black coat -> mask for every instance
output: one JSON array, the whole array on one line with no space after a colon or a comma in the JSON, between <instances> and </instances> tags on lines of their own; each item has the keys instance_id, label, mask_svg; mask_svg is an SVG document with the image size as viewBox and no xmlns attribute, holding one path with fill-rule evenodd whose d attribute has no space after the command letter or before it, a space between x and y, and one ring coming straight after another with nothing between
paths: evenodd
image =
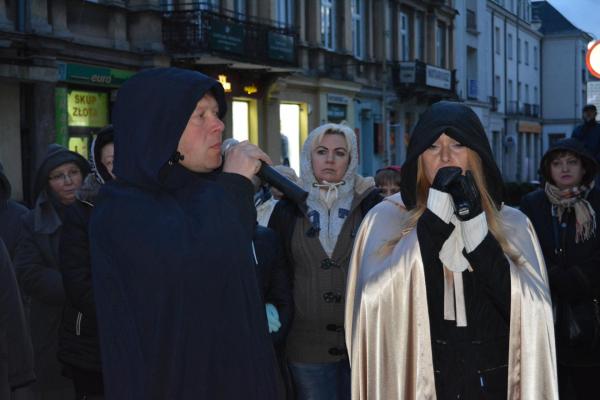
<instances>
[{"instance_id":1,"label":"black coat","mask_svg":"<svg viewBox=\"0 0 600 400\"><path fill-rule=\"evenodd\" d=\"M272 229L256 224L253 242L255 247L257 262L257 277L264 303L271 303L277 308L281 324L281 328L276 332L270 333L276 348L282 348L290 328L293 318L294 308L290 276L287 270L281 242L277 234Z\"/></svg>"},{"instance_id":2,"label":"black coat","mask_svg":"<svg viewBox=\"0 0 600 400\"><path fill-rule=\"evenodd\" d=\"M438 255L444 243L454 229L453 224L446 224L428 209L419 220L417 226L417 234L424 266L436 388L437 397L441 399L457 398L458 393L465 399L506 399L508 371L509 316L510 312L510 268L507 260L497 241L489 233L481 244L472 252L465 255L474 272L462 272L467 322L467 327L456 327L456 321L444 321L444 277L442 265Z\"/></svg>"},{"instance_id":3,"label":"black coat","mask_svg":"<svg viewBox=\"0 0 600 400\"><path fill-rule=\"evenodd\" d=\"M93 294L90 255L89 250L88 227L93 205L79 200L65 209L60 244L60 264L63 283L67 298L60 330L58 358L64 363L81 369L101 372L100 349L97 328L95 307Z\"/></svg>"},{"instance_id":4,"label":"black coat","mask_svg":"<svg viewBox=\"0 0 600 400\"><path fill-rule=\"evenodd\" d=\"M9 399L11 390L28 384L35 380L33 351L27 327L21 298L11 262L4 244L0 238L0 355L0 399Z\"/></svg>"},{"instance_id":5,"label":"black coat","mask_svg":"<svg viewBox=\"0 0 600 400\"><path fill-rule=\"evenodd\" d=\"M21 223L21 216L28 211L28 209L10 198L11 194L11 185L4 173L2 164L0 162L0 238L4 241L10 257L12 260L19 236L19 231Z\"/></svg>"},{"instance_id":6,"label":"black coat","mask_svg":"<svg viewBox=\"0 0 600 400\"><path fill-rule=\"evenodd\" d=\"M252 399L269 400L278 398L276 382L276 359L268 332L264 305L258 287L252 251L252 240L256 217L253 201L253 184L239 174L199 174L185 169L174 155L182 133L199 100L210 90L218 102L220 118L226 107L222 86L215 81L197 72L172 68L143 71L130 79L120 88L113 112L115 135L114 171L117 178L102 187L90 220L90 245L94 290L106 397L110 399Z\"/></svg>"},{"instance_id":7,"label":"black coat","mask_svg":"<svg viewBox=\"0 0 600 400\"><path fill-rule=\"evenodd\" d=\"M590 302L593 296L600 297L600 225L597 225L595 235L586 241L575 244L575 213L567 212L567 224L565 240L564 259L555 254L555 245L554 232L551 211L551 205L544 191L540 189L525 196L521 203L521 209L530 219L536 231L542 250L548 272L551 293L555 302L568 301L572 306L584 301ZM584 348L570 347L561 341L557 334L557 359L560 364L573 365L600 365L600 345L594 352ZM587 198L596 213L596 219L600 218L600 190L594 189L589 194Z\"/></svg>"}]
</instances>

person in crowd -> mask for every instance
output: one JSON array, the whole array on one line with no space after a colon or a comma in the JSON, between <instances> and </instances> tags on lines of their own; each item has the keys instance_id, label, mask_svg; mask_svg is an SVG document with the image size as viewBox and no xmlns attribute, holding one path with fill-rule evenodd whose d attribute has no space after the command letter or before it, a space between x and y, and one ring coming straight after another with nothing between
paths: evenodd
<instances>
[{"instance_id":1,"label":"person in crowd","mask_svg":"<svg viewBox=\"0 0 600 400\"><path fill-rule=\"evenodd\" d=\"M545 268L534 230L521 212L502 204L503 182L481 122L470 108L459 103L445 101L436 103L423 113L411 136L402 173L402 192L391 196L373 209L363 222L357 237L350 267L346 305L346 338L351 358L353 399L480 399L557 399L556 371L551 303Z\"/></svg>"},{"instance_id":2,"label":"person in crowd","mask_svg":"<svg viewBox=\"0 0 600 400\"><path fill-rule=\"evenodd\" d=\"M278 399L276 360L256 276L252 247L256 219L251 178L258 172L262 161L269 163L271 159L256 146L243 142L230 148L222 161L221 146L226 104L222 86L215 80L195 71L173 68L158 68L140 72L128 80L119 90L112 117L115 131L114 180L102 186L91 216L89 231L93 286L101 350L105 397L112 400L127 399Z\"/></svg>"},{"instance_id":3,"label":"person in crowd","mask_svg":"<svg viewBox=\"0 0 600 400\"><path fill-rule=\"evenodd\" d=\"M385 167L376 171L375 179L375 183L377 187L381 193L384 197L388 197L400 191L401 173L401 167L392 165L392 166Z\"/></svg>"},{"instance_id":4,"label":"person in crowd","mask_svg":"<svg viewBox=\"0 0 600 400\"><path fill-rule=\"evenodd\" d=\"M597 113L597 109L595 105L591 104L587 104L583 108L582 112L583 124L577 126L573 131L571 137L581 141L597 162L600 162L600 124L596 121Z\"/></svg>"},{"instance_id":5,"label":"person in crowd","mask_svg":"<svg viewBox=\"0 0 600 400\"><path fill-rule=\"evenodd\" d=\"M287 354L297 400L312 399L342 400L350 398L350 374L344 336L343 319L347 269L355 234L366 212L381 199L372 178L363 178L357 174L358 154L356 136L351 128L342 124L324 124L311 132L304 145L301 156L301 185L309 194L307 201L308 210L302 210L294 203L283 199L277 204L269 222L269 227L273 228L282 238L288 269L292 277L295 308L293 324L287 341Z\"/></svg>"},{"instance_id":6,"label":"person in crowd","mask_svg":"<svg viewBox=\"0 0 600 400\"><path fill-rule=\"evenodd\" d=\"M600 304L600 226L596 223L600 210L600 192L594 188L594 178L598 171L598 163L579 140L570 138L555 143L544 155L541 161L540 170L545 186L527 195L521 201L521 210L530 218L539 239L548 272L550 288L555 312L556 341L560 397L564 399L589 399L591 393L600 393Z\"/></svg>"},{"instance_id":7,"label":"person in crowd","mask_svg":"<svg viewBox=\"0 0 600 400\"><path fill-rule=\"evenodd\" d=\"M92 170L85 178L81 188L77 194L77 198L83 201L89 201L93 203L101 186L115 177L112 173L114 156L114 129L111 125L107 125L98 132L92 143L90 162Z\"/></svg>"},{"instance_id":8,"label":"person in crowd","mask_svg":"<svg viewBox=\"0 0 600 400\"><path fill-rule=\"evenodd\" d=\"M2 239L0 239L0 346L2 353L0 360L0 399L11 399L15 393L14 391L31 383L35 380L33 350L24 312L23 305L10 257Z\"/></svg>"},{"instance_id":9,"label":"person in crowd","mask_svg":"<svg viewBox=\"0 0 600 400\"><path fill-rule=\"evenodd\" d=\"M284 196L276 187L260 186L261 183L259 178L255 177L259 186L258 196L255 196L255 202L257 209L257 220L260 226L268 226L268 223L275 206L279 200ZM294 183L298 183L298 177L293 169L284 165L278 165L273 167L279 173Z\"/></svg>"},{"instance_id":10,"label":"person in crowd","mask_svg":"<svg viewBox=\"0 0 600 400\"><path fill-rule=\"evenodd\" d=\"M17 278L22 291L28 299L30 329L35 358L35 373L38 381L31 388L37 398L44 399L69 399L74 397L72 380L63 376L63 368L57 358L59 330L66 297L60 270L59 244L65 209L76 200L76 194L82 183L83 177L89 170L88 162L81 156L57 144L51 144L44 159L37 171L34 187L35 208L22 216L21 234L16 250L14 260Z\"/></svg>"},{"instance_id":11,"label":"person in crowd","mask_svg":"<svg viewBox=\"0 0 600 400\"><path fill-rule=\"evenodd\" d=\"M91 146L90 172L77 194L77 200L65 210L59 248L61 273L67 297L60 332L58 358L68 369L73 380L77 400L102 398L104 392L103 387L102 370L92 280L88 233L89 221L100 186L114 178L112 173L114 149L113 141L114 131L111 125L99 131Z\"/></svg>"},{"instance_id":12,"label":"person in crowd","mask_svg":"<svg viewBox=\"0 0 600 400\"><path fill-rule=\"evenodd\" d=\"M19 235L18 233L21 225L21 216L29 210L26 207L11 199L11 194L12 188L10 183L4 172L4 169L2 163L0 163L0 237L4 242L11 259L14 257L14 253Z\"/></svg>"}]
</instances>

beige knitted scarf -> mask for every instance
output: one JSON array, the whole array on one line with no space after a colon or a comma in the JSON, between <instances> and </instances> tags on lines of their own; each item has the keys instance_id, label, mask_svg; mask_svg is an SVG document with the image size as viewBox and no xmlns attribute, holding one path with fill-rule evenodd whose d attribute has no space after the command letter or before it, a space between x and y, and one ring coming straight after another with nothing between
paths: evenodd
<instances>
[{"instance_id":1,"label":"beige knitted scarf","mask_svg":"<svg viewBox=\"0 0 600 400\"><path fill-rule=\"evenodd\" d=\"M562 190L553 185L546 183L545 190L547 197L555 210L559 220L562 221L562 217L566 209L573 208L575 212L576 222L576 235L575 242L578 243L586 240L590 238L594 235L596 228L596 217L595 212L590 204L586 199L587 195L594 186L594 182L588 187L583 185Z\"/></svg>"}]
</instances>

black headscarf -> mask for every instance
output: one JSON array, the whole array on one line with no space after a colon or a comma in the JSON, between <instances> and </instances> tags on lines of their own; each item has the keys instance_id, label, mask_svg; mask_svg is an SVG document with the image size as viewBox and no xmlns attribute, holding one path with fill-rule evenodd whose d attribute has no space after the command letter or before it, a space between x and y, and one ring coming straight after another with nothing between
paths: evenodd
<instances>
[{"instance_id":1,"label":"black headscarf","mask_svg":"<svg viewBox=\"0 0 600 400\"><path fill-rule=\"evenodd\" d=\"M504 185L501 173L496 164L484 129L478 117L471 108L457 102L441 101L430 106L421 116L412 133L407 152L407 158L401 169L402 180L401 187L402 200L407 208L412 210L416 205L416 185L419 156L428 148L444 133L477 153L481 159L486 183L486 188L499 208L503 200Z\"/></svg>"}]
</instances>

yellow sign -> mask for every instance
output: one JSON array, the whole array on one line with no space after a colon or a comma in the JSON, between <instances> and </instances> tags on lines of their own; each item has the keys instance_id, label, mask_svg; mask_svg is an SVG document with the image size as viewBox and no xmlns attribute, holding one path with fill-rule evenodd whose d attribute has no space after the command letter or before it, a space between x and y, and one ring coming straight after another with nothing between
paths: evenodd
<instances>
[{"instance_id":1,"label":"yellow sign","mask_svg":"<svg viewBox=\"0 0 600 400\"><path fill-rule=\"evenodd\" d=\"M251 95L258 92L258 88L253 84L252 85L246 86L244 87L244 91L249 95Z\"/></svg>"},{"instance_id":2,"label":"yellow sign","mask_svg":"<svg viewBox=\"0 0 600 400\"><path fill-rule=\"evenodd\" d=\"M104 93L81 91L74 90L69 92L67 101L68 107L68 125L82 127L103 127L108 124L108 94Z\"/></svg>"},{"instance_id":3,"label":"yellow sign","mask_svg":"<svg viewBox=\"0 0 600 400\"><path fill-rule=\"evenodd\" d=\"M229 93L232 91L231 84L231 83L227 81L227 76L225 75L218 75L218 81L222 84L225 93Z\"/></svg>"}]
</instances>

